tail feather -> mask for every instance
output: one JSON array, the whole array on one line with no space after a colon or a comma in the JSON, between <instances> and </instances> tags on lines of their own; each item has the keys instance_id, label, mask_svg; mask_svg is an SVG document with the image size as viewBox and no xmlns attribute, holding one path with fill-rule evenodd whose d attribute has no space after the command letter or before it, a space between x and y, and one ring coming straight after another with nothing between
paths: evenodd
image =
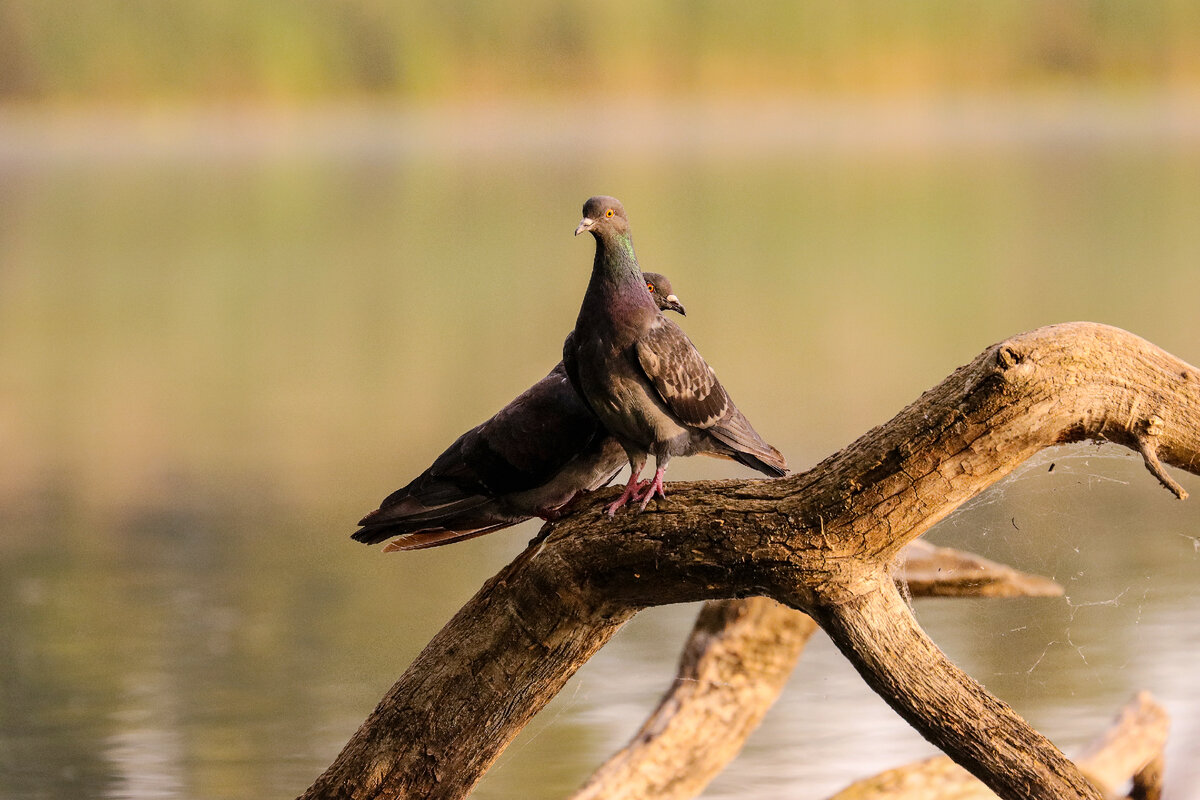
<instances>
[{"instance_id":1,"label":"tail feather","mask_svg":"<svg viewBox=\"0 0 1200 800\"><path fill-rule=\"evenodd\" d=\"M762 439L742 413L734 408L731 414L707 430L713 437L732 451L728 454L734 459L747 466L773 477L781 477L787 474L788 469L786 460L782 453Z\"/></svg>"},{"instance_id":2,"label":"tail feather","mask_svg":"<svg viewBox=\"0 0 1200 800\"><path fill-rule=\"evenodd\" d=\"M462 531L455 530L421 531L402 535L389 542L383 549L383 553L420 550L460 542L500 530L516 523L506 522L474 530Z\"/></svg>"},{"instance_id":3,"label":"tail feather","mask_svg":"<svg viewBox=\"0 0 1200 800\"><path fill-rule=\"evenodd\" d=\"M775 451L777 459L769 462L755 455L742 452L736 452L732 455L733 459L749 467L772 477L782 477L788 474L786 463L782 455Z\"/></svg>"},{"instance_id":4,"label":"tail feather","mask_svg":"<svg viewBox=\"0 0 1200 800\"><path fill-rule=\"evenodd\" d=\"M399 498L366 515L359 523L361 529L351 535L352 539L367 544L376 544L396 536L435 535L440 537L465 535L486 528L491 531L517 522L494 507L495 499L480 495L471 495L446 504L429 506L416 497Z\"/></svg>"}]
</instances>

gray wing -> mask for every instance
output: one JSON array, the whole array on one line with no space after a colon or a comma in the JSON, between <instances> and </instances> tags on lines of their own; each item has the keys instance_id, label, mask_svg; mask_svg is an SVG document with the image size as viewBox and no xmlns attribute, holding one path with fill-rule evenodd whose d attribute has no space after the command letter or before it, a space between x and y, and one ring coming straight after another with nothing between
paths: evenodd
<instances>
[{"instance_id":1,"label":"gray wing","mask_svg":"<svg viewBox=\"0 0 1200 800\"><path fill-rule=\"evenodd\" d=\"M661 315L636 343L637 358L645 374L668 408L682 424L707 431L712 440L723 446L717 451L768 475L781 476L786 474L787 466L783 455L759 436L742 413L736 408L710 368L680 328Z\"/></svg>"},{"instance_id":2,"label":"gray wing","mask_svg":"<svg viewBox=\"0 0 1200 800\"><path fill-rule=\"evenodd\" d=\"M709 429L727 415L731 405L729 398L712 369L708 366L684 332L671 321L660 315L635 344L637 359L644 373L665 404L681 423L696 428Z\"/></svg>"}]
</instances>

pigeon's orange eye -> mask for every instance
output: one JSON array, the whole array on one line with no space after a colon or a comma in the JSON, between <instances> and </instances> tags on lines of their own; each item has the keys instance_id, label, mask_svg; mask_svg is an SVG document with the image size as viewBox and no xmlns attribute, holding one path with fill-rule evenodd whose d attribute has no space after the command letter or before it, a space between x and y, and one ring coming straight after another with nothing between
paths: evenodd
<instances>
[{"instance_id":1,"label":"pigeon's orange eye","mask_svg":"<svg viewBox=\"0 0 1200 800\"><path fill-rule=\"evenodd\" d=\"M650 293L654 293L655 289L653 283L647 281L646 286Z\"/></svg>"},{"instance_id":2,"label":"pigeon's orange eye","mask_svg":"<svg viewBox=\"0 0 1200 800\"><path fill-rule=\"evenodd\" d=\"M605 216L611 218L614 214L614 210L610 208L605 212Z\"/></svg>"}]
</instances>

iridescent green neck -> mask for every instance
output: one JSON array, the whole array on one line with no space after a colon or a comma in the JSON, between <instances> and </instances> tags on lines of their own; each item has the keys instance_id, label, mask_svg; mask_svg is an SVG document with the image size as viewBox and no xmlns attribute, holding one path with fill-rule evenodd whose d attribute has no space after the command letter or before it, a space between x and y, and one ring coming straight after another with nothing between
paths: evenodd
<instances>
[{"instance_id":1,"label":"iridescent green neck","mask_svg":"<svg viewBox=\"0 0 1200 800\"><path fill-rule=\"evenodd\" d=\"M641 284L641 271L637 261L630 233L609 232L598 238L595 258L594 271L618 283L628 280Z\"/></svg>"}]
</instances>

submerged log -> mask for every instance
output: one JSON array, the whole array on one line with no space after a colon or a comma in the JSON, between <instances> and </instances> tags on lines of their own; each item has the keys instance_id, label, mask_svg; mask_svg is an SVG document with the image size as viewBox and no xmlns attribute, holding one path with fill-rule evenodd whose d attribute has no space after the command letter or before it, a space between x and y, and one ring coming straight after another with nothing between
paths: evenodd
<instances>
[{"instance_id":1,"label":"submerged log","mask_svg":"<svg viewBox=\"0 0 1200 800\"><path fill-rule=\"evenodd\" d=\"M1120 787L1132 783L1134 790L1129 796L1135 800L1147 800L1161 796L1161 769L1169 722L1167 712L1148 692L1140 692L1121 710L1113 724L1076 759L1077 765L1105 797L1115 798L1123 795ZM829 800L995 800L997 796L975 778L948 758L940 756L900 767L857 782L834 795Z\"/></svg>"}]
</instances>

